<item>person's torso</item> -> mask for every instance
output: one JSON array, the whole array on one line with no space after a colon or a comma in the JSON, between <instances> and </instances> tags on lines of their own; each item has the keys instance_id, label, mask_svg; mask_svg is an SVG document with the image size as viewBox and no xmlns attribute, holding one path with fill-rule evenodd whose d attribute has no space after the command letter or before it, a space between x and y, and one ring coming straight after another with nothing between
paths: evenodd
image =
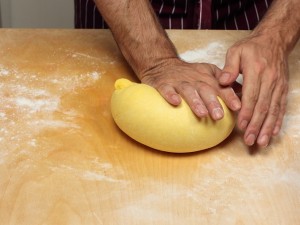
<instances>
[{"instance_id":1,"label":"person's torso","mask_svg":"<svg viewBox=\"0 0 300 225\"><path fill-rule=\"evenodd\" d=\"M254 28L262 18L272 1L273 0L150 0L151 3L162 25L166 29L239 29L248 30ZM75 0L75 28L108 28L98 11L93 0Z\"/></svg>"}]
</instances>

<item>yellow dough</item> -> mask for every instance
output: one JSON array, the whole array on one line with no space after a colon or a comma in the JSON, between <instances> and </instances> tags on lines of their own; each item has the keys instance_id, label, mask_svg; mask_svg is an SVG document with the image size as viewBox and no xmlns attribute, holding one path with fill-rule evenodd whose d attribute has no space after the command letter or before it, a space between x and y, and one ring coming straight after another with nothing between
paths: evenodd
<instances>
[{"instance_id":1,"label":"yellow dough","mask_svg":"<svg viewBox=\"0 0 300 225\"><path fill-rule=\"evenodd\" d=\"M223 119L215 121L208 117L200 119L194 114L184 100L179 106L172 106L160 95L158 91L149 85L134 83L126 79L120 79L115 82L115 90L112 96L111 103L111 111L114 119L119 128L129 136L139 142L147 146L160 150L170 152L181 153L192 152L206 149L215 146L227 138L234 128L235 120L233 113L227 108L223 101L219 98L225 114Z\"/></svg>"}]
</instances>

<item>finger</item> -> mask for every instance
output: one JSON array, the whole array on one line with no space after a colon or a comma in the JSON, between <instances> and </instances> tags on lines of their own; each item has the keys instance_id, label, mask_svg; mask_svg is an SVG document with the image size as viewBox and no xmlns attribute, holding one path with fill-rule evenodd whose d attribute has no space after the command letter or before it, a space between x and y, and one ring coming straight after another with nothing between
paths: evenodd
<instances>
[{"instance_id":1,"label":"finger","mask_svg":"<svg viewBox=\"0 0 300 225\"><path fill-rule=\"evenodd\" d=\"M210 86L209 85L202 82L197 82L197 88L198 92L206 107L212 119L217 120L223 119L224 113L223 109L217 98L217 95L214 89Z\"/></svg>"},{"instance_id":2,"label":"finger","mask_svg":"<svg viewBox=\"0 0 300 225\"><path fill-rule=\"evenodd\" d=\"M205 105L199 95L197 91L193 86L188 83L183 83L180 85L179 92L181 95L185 100L190 107L193 112L199 117L204 117L208 115L208 111Z\"/></svg>"},{"instance_id":3,"label":"finger","mask_svg":"<svg viewBox=\"0 0 300 225\"><path fill-rule=\"evenodd\" d=\"M275 83L271 80L270 82L268 79L269 76L265 75L262 75L261 87L260 88L259 97L255 106L253 114L250 122L246 130L244 137L245 143L250 146L254 144L259 134L264 123L266 122L265 129L273 129L276 120L278 116L279 110L280 99L278 95L279 90L273 94ZM263 139L262 142L268 142L270 138L270 131L263 130L267 133L263 133L261 137ZM269 119L267 118L269 114ZM268 113L273 112L270 114Z\"/></svg>"},{"instance_id":4,"label":"finger","mask_svg":"<svg viewBox=\"0 0 300 225\"><path fill-rule=\"evenodd\" d=\"M236 94L232 87L227 87L225 88L221 88L220 92L220 96L224 101L225 103L231 110L236 111L240 110L241 106L241 102L239 98ZM221 72L221 70L216 70L215 73L217 77ZM235 81L234 83L236 83Z\"/></svg>"},{"instance_id":5,"label":"finger","mask_svg":"<svg viewBox=\"0 0 300 225\"><path fill-rule=\"evenodd\" d=\"M180 96L172 86L167 84L161 84L161 85L157 87L157 89L166 101L173 105L177 106L178 105L181 103L181 98Z\"/></svg>"},{"instance_id":6,"label":"finger","mask_svg":"<svg viewBox=\"0 0 300 225\"><path fill-rule=\"evenodd\" d=\"M233 83L237 78L239 74L240 68L240 55L239 50L236 49L236 47L230 47L232 48L228 49L225 60L225 65L219 78L219 83L222 85L229 85Z\"/></svg>"},{"instance_id":7,"label":"finger","mask_svg":"<svg viewBox=\"0 0 300 225\"><path fill-rule=\"evenodd\" d=\"M227 88L225 88L220 91L221 95L221 97L224 101L225 103L231 110L236 111L240 110L241 106L241 102L239 98L234 91L233 88L229 87Z\"/></svg>"},{"instance_id":8,"label":"finger","mask_svg":"<svg viewBox=\"0 0 300 225\"><path fill-rule=\"evenodd\" d=\"M242 106L240 112L238 116L238 126L242 131L246 130L247 127L253 115L254 109L258 99L260 90L260 77L257 75L253 69L247 69L249 70L245 70L244 81L242 93Z\"/></svg>"},{"instance_id":9,"label":"finger","mask_svg":"<svg viewBox=\"0 0 300 225\"><path fill-rule=\"evenodd\" d=\"M279 132L282 126L283 121L286 110L287 102L287 98L288 90L287 83L281 98L280 109L279 115L278 117L274 128L272 134L274 136L278 135Z\"/></svg>"},{"instance_id":10,"label":"finger","mask_svg":"<svg viewBox=\"0 0 300 225\"><path fill-rule=\"evenodd\" d=\"M267 116L264 122L258 137L257 140L257 144L262 147L266 147L269 143L273 133L274 128L279 117L281 110L281 105L283 90L279 87L274 90L270 106Z\"/></svg>"}]
</instances>

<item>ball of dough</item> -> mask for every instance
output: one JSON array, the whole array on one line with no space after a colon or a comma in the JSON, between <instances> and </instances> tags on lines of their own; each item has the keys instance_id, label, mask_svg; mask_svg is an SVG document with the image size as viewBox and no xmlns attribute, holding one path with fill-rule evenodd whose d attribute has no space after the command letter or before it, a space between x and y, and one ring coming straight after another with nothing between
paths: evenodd
<instances>
[{"instance_id":1,"label":"ball of dough","mask_svg":"<svg viewBox=\"0 0 300 225\"><path fill-rule=\"evenodd\" d=\"M152 148L163 151L179 153L193 152L206 149L215 146L224 140L233 130L235 123L235 119L233 114L226 106L223 101L219 98L221 104L225 113L223 119L216 121L212 120L209 116L205 118L198 118L191 110L187 104L183 99L179 106L172 106L163 98L155 88L145 84L134 83L126 79L120 79L115 82L115 90L112 96L111 103L111 111L115 122L122 131L132 138L141 143Z\"/></svg>"}]
</instances>

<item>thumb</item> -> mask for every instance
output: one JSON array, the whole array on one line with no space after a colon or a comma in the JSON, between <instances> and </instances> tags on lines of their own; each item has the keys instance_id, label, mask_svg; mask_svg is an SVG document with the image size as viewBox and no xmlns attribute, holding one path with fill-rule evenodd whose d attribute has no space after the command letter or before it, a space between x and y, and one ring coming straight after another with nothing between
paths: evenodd
<instances>
[{"instance_id":1,"label":"thumb","mask_svg":"<svg viewBox=\"0 0 300 225\"><path fill-rule=\"evenodd\" d=\"M229 49L227 52L225 61L225 65L221 73L221 75L219 78L219 83L222 85L231 85L237 78L239 74L240 69L240 55L238 51L233 51Z\"/></svg>"}]
</instances>

